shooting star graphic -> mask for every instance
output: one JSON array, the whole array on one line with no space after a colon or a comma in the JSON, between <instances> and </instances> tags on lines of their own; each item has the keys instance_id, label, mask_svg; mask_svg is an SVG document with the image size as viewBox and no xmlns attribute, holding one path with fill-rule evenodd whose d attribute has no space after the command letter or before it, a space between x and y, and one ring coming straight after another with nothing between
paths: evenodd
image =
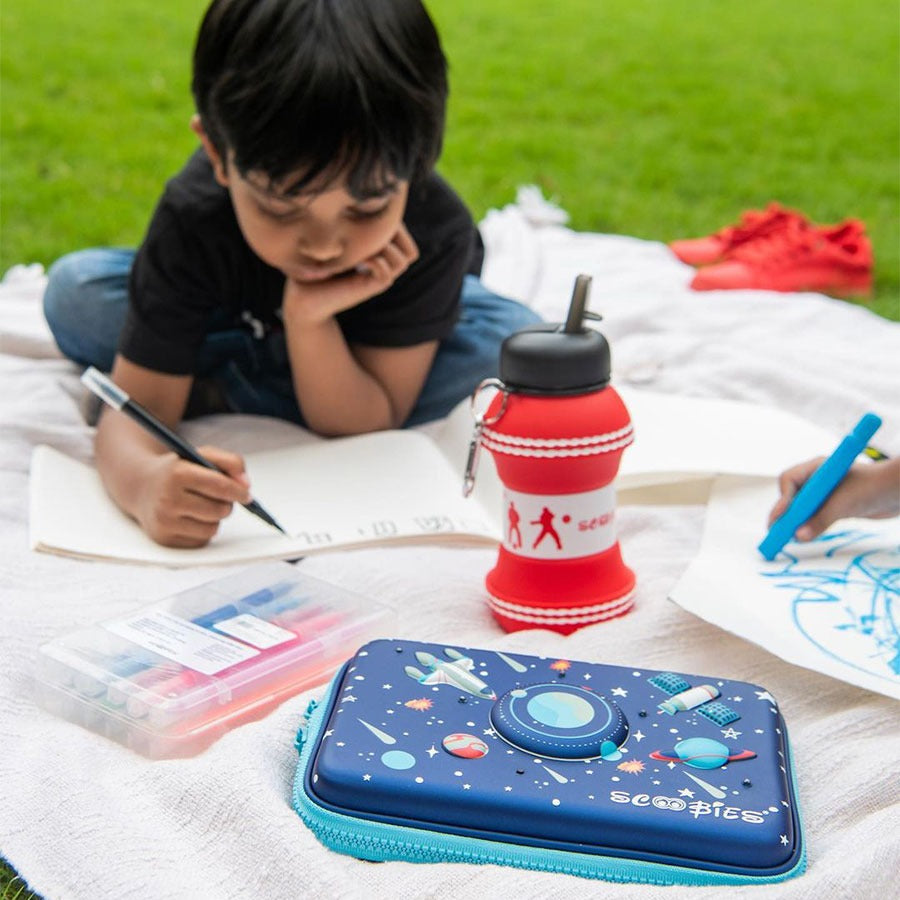
<instances>
[{"instance_id":1,"label":"shooting star graphic","mask_svg":"<svg viewBox=\"0 0 900 900\"><path fill-rule=\"evenodd\" d=\"M383 743L388 745L392 745L396 743L396 739L374 726L361 719L357 720L363 725L377 738Z\"/></svg>"}]
</instances>

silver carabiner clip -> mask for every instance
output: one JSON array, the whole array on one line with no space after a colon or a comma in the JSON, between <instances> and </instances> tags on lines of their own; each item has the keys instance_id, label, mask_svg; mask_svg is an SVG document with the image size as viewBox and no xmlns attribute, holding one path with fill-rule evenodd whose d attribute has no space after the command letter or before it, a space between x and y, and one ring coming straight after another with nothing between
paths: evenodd
<instances>
[{"instance_id":1,"label":"silver carabiner clip","mask_svg":"<svg viewBox=\"0 0 900 900\"><path fill-rule=\"evenodd\" d=\"M470 403L474 421L473 433L469 445L463 483L463 496L468 497L473 491L480 453L482 434L485 426L495 424L502 416L506 410L509 393L503 382L495 378L484 379L471 394ZM476 405L479 393L490 388L497 390L504 394L499 411L488 419L483 411L479 411Z\"/></svg>"}]
</instances>

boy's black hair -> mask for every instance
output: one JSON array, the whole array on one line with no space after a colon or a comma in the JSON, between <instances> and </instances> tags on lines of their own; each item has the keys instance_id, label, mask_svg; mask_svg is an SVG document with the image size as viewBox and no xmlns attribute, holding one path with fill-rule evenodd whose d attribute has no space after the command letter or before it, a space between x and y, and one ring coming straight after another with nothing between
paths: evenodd
<instances>
[{"instance_id":1,"label":"boy's black hair","mask_svg":"<svg viewBox=\"0 0 900 900\"><path fill-rule=\"evenodd\" d=\"M299 181L279 187L292 193L321 186L346 173L348 190L358 198L381 192L395 178L415 180L429 173L441 151L447 92L446 61L434 26L419 0L214 0L202 20L194 52L192 90L202 125L217 150L227 162L229 149L239 172L262 171L274 184L299 171Z\"/></svg>"}]
</instances>

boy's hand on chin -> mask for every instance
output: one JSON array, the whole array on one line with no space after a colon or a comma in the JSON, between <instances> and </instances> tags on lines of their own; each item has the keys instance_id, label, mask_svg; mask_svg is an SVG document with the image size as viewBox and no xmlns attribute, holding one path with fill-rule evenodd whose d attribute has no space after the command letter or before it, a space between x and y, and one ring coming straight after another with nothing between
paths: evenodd
<instances>
[{"instance_id":1,"label":"boy's hand on chin","mask_svg":"<svg viewBox=\"0 0 900 900\"><path fill-rule=\"evenodd\" d=\"M319 324L331 318L338 313L355 306L385 291L419 256L418 248L405 226L401 226L389 243L376 254L360 263L355 270L345 272L322 281L302 282L290 278L286 279L283 303L283 315L285 322L312 325Z\"/></svg>"}]
</instances>

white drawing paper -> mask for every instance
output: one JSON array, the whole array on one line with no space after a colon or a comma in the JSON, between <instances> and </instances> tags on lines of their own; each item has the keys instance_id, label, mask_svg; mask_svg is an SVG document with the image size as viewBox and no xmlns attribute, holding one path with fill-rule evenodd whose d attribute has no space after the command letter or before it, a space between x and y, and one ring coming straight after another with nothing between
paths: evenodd
<instances>
[{"instance_id":1,"label":"white drawing paper","mask_svg":"<svg viewBox=\"0 0 900 900\"><path fill-rule=\"evenodd\" d=\"M711 492L700 553L671 592L670 598L687 610L716 625L756 643L788 661L900 700L900 520L847 519L834 524L821 538L809 543L790 542L774 561L766 561L756 549L766 532L766 517L778 494L771 479L717 478Z\"/></svg>"}]
</instances>

